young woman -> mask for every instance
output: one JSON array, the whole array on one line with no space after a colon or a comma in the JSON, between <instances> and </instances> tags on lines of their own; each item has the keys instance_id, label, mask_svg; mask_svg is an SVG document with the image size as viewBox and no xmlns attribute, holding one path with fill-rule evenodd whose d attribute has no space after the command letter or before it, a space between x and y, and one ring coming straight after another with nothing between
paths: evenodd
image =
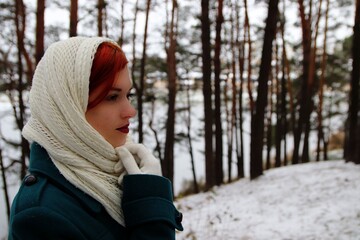
<instances>
[{"instance_id":1,"label":"young woman","mask_svg":"<svg viewBox=\"0 0 360 240\"><path fill-rule=\"evenodd\" d=\"M144 145L132 143L129 139L129 120L137 114L130 101L132 83L129 75L126 57L118 45L110 39L95 37L96 38L75 37L51 45L38 65L33 78L30 100L31 117L23 130L23 136L32 143L31 148L29 174L24 180L12 204L9 232L9 239L39 240L44 239L104 239L108 240L117 239L175 239L175 228L182 231L182 215L174 207L170 181L161 176L160 163Z\"/></svg>"}]
</instances>

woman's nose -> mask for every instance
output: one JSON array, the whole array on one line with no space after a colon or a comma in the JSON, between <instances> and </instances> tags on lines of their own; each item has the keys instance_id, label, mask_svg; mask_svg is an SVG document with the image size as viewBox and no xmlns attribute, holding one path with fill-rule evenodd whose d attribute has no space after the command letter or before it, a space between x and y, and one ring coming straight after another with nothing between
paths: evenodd
<instances>
[{"instance_id":1,"label":"woman's nose","mask_svg":"<svg viewBox=\"0 0 360 240\"><path fill-rule=\"evenodd\" d=\"M132 105L130 101L128 101L128 102L123 115L126 118L131 118L135 117L135 116L137 112L133 105Z\"/></svg>"}]
</instances>

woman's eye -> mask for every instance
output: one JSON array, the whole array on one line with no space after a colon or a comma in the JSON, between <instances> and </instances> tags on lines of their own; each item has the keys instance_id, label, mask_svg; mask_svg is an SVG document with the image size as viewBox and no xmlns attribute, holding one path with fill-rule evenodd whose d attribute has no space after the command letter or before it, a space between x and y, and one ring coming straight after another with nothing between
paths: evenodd
<instances>
[{"instance_id":1,"label":"woman's eye","mask_svg":"<svg viewBox=\"0 0 360 240\"><path fill-rule=\"evenodd\" d=\"M135 96L135 94L133 93L128 93L127 95L127 99L130 100L132 100Z\"/></svg>"},{"instance_id":2,"label":"woman's eye","mask_svg":"<svg viewBox=\"0 0 360 240\"><path fill-rule=\"evenodd\" d=\"M117 100L119 95L117 94L111 94L113 95L109 95L107 98L108 101L116 101Z\"/></svg>"}]
</instances>

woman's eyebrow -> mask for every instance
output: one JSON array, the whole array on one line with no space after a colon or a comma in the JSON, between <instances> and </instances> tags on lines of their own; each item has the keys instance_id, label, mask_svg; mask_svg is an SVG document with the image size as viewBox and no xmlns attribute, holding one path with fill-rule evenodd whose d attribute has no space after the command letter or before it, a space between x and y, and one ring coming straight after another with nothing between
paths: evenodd
<instances>
[{"instance_id":1,"label":"woman's eyebrow","mask_svg":"<svg viewBox=\"0 0 360 240\"><path fill-rule=\"evenodd\" d=\"M121 88L113 87L109 90L117 91L121 92L123 90Z\"/></svg>"}]
</instances>

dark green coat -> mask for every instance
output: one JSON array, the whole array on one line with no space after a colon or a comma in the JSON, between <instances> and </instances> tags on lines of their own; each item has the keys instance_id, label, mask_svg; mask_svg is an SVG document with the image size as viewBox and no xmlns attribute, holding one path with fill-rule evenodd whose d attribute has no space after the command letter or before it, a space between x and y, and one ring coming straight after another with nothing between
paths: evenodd
<instances>
[{"instance_id":1,"label":"dark green coat","mask_svg":"<svg viewBox=\"0 0 360 240\"><path fill-rule=\"evenodd\" d=\"M51 160L45 149L35 143L31 147L29 175L24 179L12 205L9 232L9 239L39 240L46 239L74 239L78 240L85 239L103 240L136 239L149 239L166 240L175 239L175 228L182 231L182 215L177 211L172 202L172 194L170 181L165 178L153 175L128 175L124 177L122 205L126 227L122 226L112 219L101 204L68 182L60 173Z\"/></svg>"}]
</instances>

